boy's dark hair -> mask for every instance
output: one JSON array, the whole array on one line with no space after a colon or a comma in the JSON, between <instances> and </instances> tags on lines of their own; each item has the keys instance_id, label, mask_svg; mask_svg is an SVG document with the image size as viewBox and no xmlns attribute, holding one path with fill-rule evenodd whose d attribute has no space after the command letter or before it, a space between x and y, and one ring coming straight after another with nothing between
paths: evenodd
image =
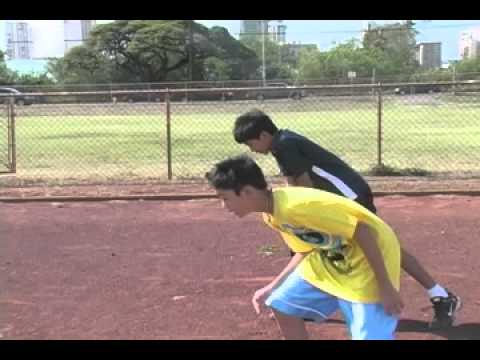
<instances>
[{"instance_id":1,"label":"boy's dark hair","mask_svg":"<svg viewBox=\"0 0 480 360\"><path fill-rule=\"evenodd\" d=\"M246 141L251 140L257 139L260 137L260 133L264 131L272 135L274 135L278 130L278 129L269 116L260 110L256 109L252 109L238 117L235 122L233 133L236 142L240 144L246 143Z\"/></svg>"},{"instance_id":2,"label":"boy's dark hair","mask_svg":"<svg viewBox=\"0 0 480 360\"><path fill-rule=\"evenodd\" d=\"M233 190L238 196L244 186L249 185L260 190L266 190L268 186L263 173L261 169L253 159L245 155L232 157L215 164L211 170L205 174L205 176L211 186L216 189L225 190Z\"/></svg>"}]
</instances>

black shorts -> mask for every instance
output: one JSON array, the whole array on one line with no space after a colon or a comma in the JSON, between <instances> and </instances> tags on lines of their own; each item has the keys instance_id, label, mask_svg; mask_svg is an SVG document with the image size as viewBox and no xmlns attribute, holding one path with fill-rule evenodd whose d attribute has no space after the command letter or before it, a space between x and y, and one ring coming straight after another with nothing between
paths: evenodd
<instances>
[{"instance_id":1,"label":"black shorts","mask_svg":"<svg viewBox=\"0 0 480 360\"><path fill-rule=\"evenodd\" d=\"M363 206L375 214L376 214L377 210L374 204L373 194L369 193L370 194L365 194L360 196L355 199L355 201Z\"/></svg>"}]
</instances>

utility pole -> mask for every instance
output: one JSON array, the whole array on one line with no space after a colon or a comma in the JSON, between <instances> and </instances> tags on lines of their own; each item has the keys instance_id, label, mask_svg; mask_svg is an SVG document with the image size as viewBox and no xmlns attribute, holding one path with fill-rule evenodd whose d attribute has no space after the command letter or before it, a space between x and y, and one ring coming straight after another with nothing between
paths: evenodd
<instances>
[{"instance_id":1,"label":"utility pole","mask_svg":"<svg viewBox=\"0 0 480 360\"><path fill-rule=\"evenodd\" d=\"M193 25L193 20L189 20L188 31L189 32L188 39L188 79L190 82L193 81Z\"/></svg>"},{"instance_id":2,"label":"utility pole","mask_svg":"<svg viewBox=\"0 0 480 360\"><path fill-rule=\"evenodd\" d=\"M268 20L262 20L261 27L262 25L262 83L264 88L266 85L266 70L265 51L265 29L268 25Z\"/></svg>"}]
</instances>

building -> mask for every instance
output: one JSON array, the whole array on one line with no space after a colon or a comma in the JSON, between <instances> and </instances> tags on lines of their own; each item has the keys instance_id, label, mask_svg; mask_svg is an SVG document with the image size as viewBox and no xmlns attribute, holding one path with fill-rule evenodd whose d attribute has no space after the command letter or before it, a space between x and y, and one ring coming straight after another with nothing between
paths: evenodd
<instances>
[{"instance_id":1,"label":"building","mask_svg":"<svg viewBox=\"0 0 480 360\"><path fill-rule=\"evenodd\" d=\"M5 54L6 60L31 59L32 55L32 31L28 23L24 22L11 22L7 21L5 25Z\"/></svg>"},{"instance_id":2,"label":"building","mask_svg":"<svg viewBox=\"0 0 480 360\"><path fill-rule=\"evenodd\" d=\"M32 51L32 60L42 60L50 58L58 58L64 56L64 50L63 33L64 31L63 26L63 20L27 20L32 30L32 38L33 42Z\"/></svg>"},{"instance_id":3,"label":"building","mask_svg":"<svg viewBox=\"0 0 480 360\"><path fill-rule=\"evenodd\" d=\"M362 27L361 40L363 41L364 38L366 34L370 31L372 31L378 29L390 27L393 25L399 25L401 26L406 24L408 20L366 20L362 21Z\"/></svg>"},{"instance_id":4,"label":"building","mask_svg":"<svg viewBox=\"0 0 480 360\"><path fill-rule=\"evenodd\" d=\"M286 42L286 30L287 26L283 24L281 20L279 20L276 24L270 25L269 23L268 30L268 34L271 40L276 42L280 44L285 44Z\"/></svg>"},{"instance_id":5,"label":"building","mask_svg":"<svg viewBox=\"0 0 480 360\"><path fill-rule=\"evenodd\" d=\"M46 59L56 57L63 57L68 50L72 47L80 44L87 39L89 33L96 23L96 20L21 20L17 21L4 21L4 33L0 42L0 48L6 55L7 60L26 59Z\"/></svg>"},{"instance_id":6,"label":"building","mask_svg":"<svg viewBox=\"0 0 480 360\"><path fill-rule=\"evenodd\" d=\"M58 58L63 57L68 50L72 47L80 44L87 39L89 33L96 23L95 20L8 20L4 21L0 21L0 50L5 53L6 64L9 69L23 73L44 72L49 58Z\"/></svg>"},{"instance_id":7,"label":"building","mask_svg":"<svg viewBox=\"0 0 480 360\"><path fill-rule=\"evenodd\" d=\"M425 69L433 69L440 68L442 64L441 57L441 42L424 42L416 45L416 59L421 67Z\"/></svg>"},{"instance_id":8,"label":"building","mask_svg":"<svg viewBox=\"0 0 480 360\"><path fill-rule=\"evenodd\" d=\"M282 20L277 20L276 23L272 24L272 20L241 20L240 40L249 37L260 39L263 34L264 34L273 41L282 44L286 43L286 33L287 25L282 24Z\"/></svg>"},{"instance_id":9,"label":"building","mask_svg":"<svg viewBox=\"0 0 480 360\"><path fill-rule=\"evenodd\" d=\"M83 43L87 39L89 34L91 30L95 25L95 20L64 20L64 49L65 53L70 49Z\"/></svg>"},{"instance_id":10,"label":"building","mask_svg":"<svg viewBox=\"0 0 480 360\"><path fill-rule=\"evenodd\" d=\"M263 32L268 33L268 22L265 20L242 20L241 22L240 39L247 37L259 37L261 36Z\"/></svg>"},{"instance_id":11,"label":"building","mask_svg":"<svg viewBox=\"0 0 480 360\"><path fill-rule=\"evenodd\" d=\"M277 40L278 42L283 44L286 43L286 32L287 26L282 24L277 26Z\"/></svg>"},{"instance_id":12,"label":"building","mask_svg":"<svg viewBox=\"0 0 480 360\"><path fill-rule=\"evenodd\" d=\"M461 59L466 59L475 58L480 56L480 28L474 28L464 32L460 36L459 48L459 52Z\"/></svg>"}]
</instances>

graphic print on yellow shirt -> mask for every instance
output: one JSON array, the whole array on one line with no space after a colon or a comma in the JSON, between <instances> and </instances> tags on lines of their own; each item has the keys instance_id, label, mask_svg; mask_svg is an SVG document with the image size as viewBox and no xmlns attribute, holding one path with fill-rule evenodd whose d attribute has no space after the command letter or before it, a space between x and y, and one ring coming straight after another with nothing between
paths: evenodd
<instances>
[{"instance_id":1,"label":"graphic print on yellow shirt","mask_svg":"<svg viewBox=\"0 0 480 360\"><path fill-rule=\"evenodd\" d=\"M295 227L289 224L281 224L282 228L288 230L303 241L310 244L315 245L316 249L318 249L323 261L331 266L340 273L347 274L351 272L352 268L351 264L349 260L349 256L352 246L347 243L346 239L338 235L334 235L300 227Z\"/></svg>"},{"instance_id":2,"label":"graphic print on yellow shirt","mask_svg":"<svg viewBox=\"0 0 480 360\"><path fill-rule=\"evenodd\" d=\"M390 280L395 288L399 289L400 273L400 248L399 243L392 229L374 214L352 200L317 189L298 187L287 187L274 190L274 215L263 214L265 223L279 232L286 243L295 252L309 253L298 266L301 276L308 282L322 290L340 298L350 301L368 303L374 303L380 300L377 282L372 269L361 248L353 236L359 221L369 224L377 233L377 244L382 255Z\"/></svg>"}]
</instances>

